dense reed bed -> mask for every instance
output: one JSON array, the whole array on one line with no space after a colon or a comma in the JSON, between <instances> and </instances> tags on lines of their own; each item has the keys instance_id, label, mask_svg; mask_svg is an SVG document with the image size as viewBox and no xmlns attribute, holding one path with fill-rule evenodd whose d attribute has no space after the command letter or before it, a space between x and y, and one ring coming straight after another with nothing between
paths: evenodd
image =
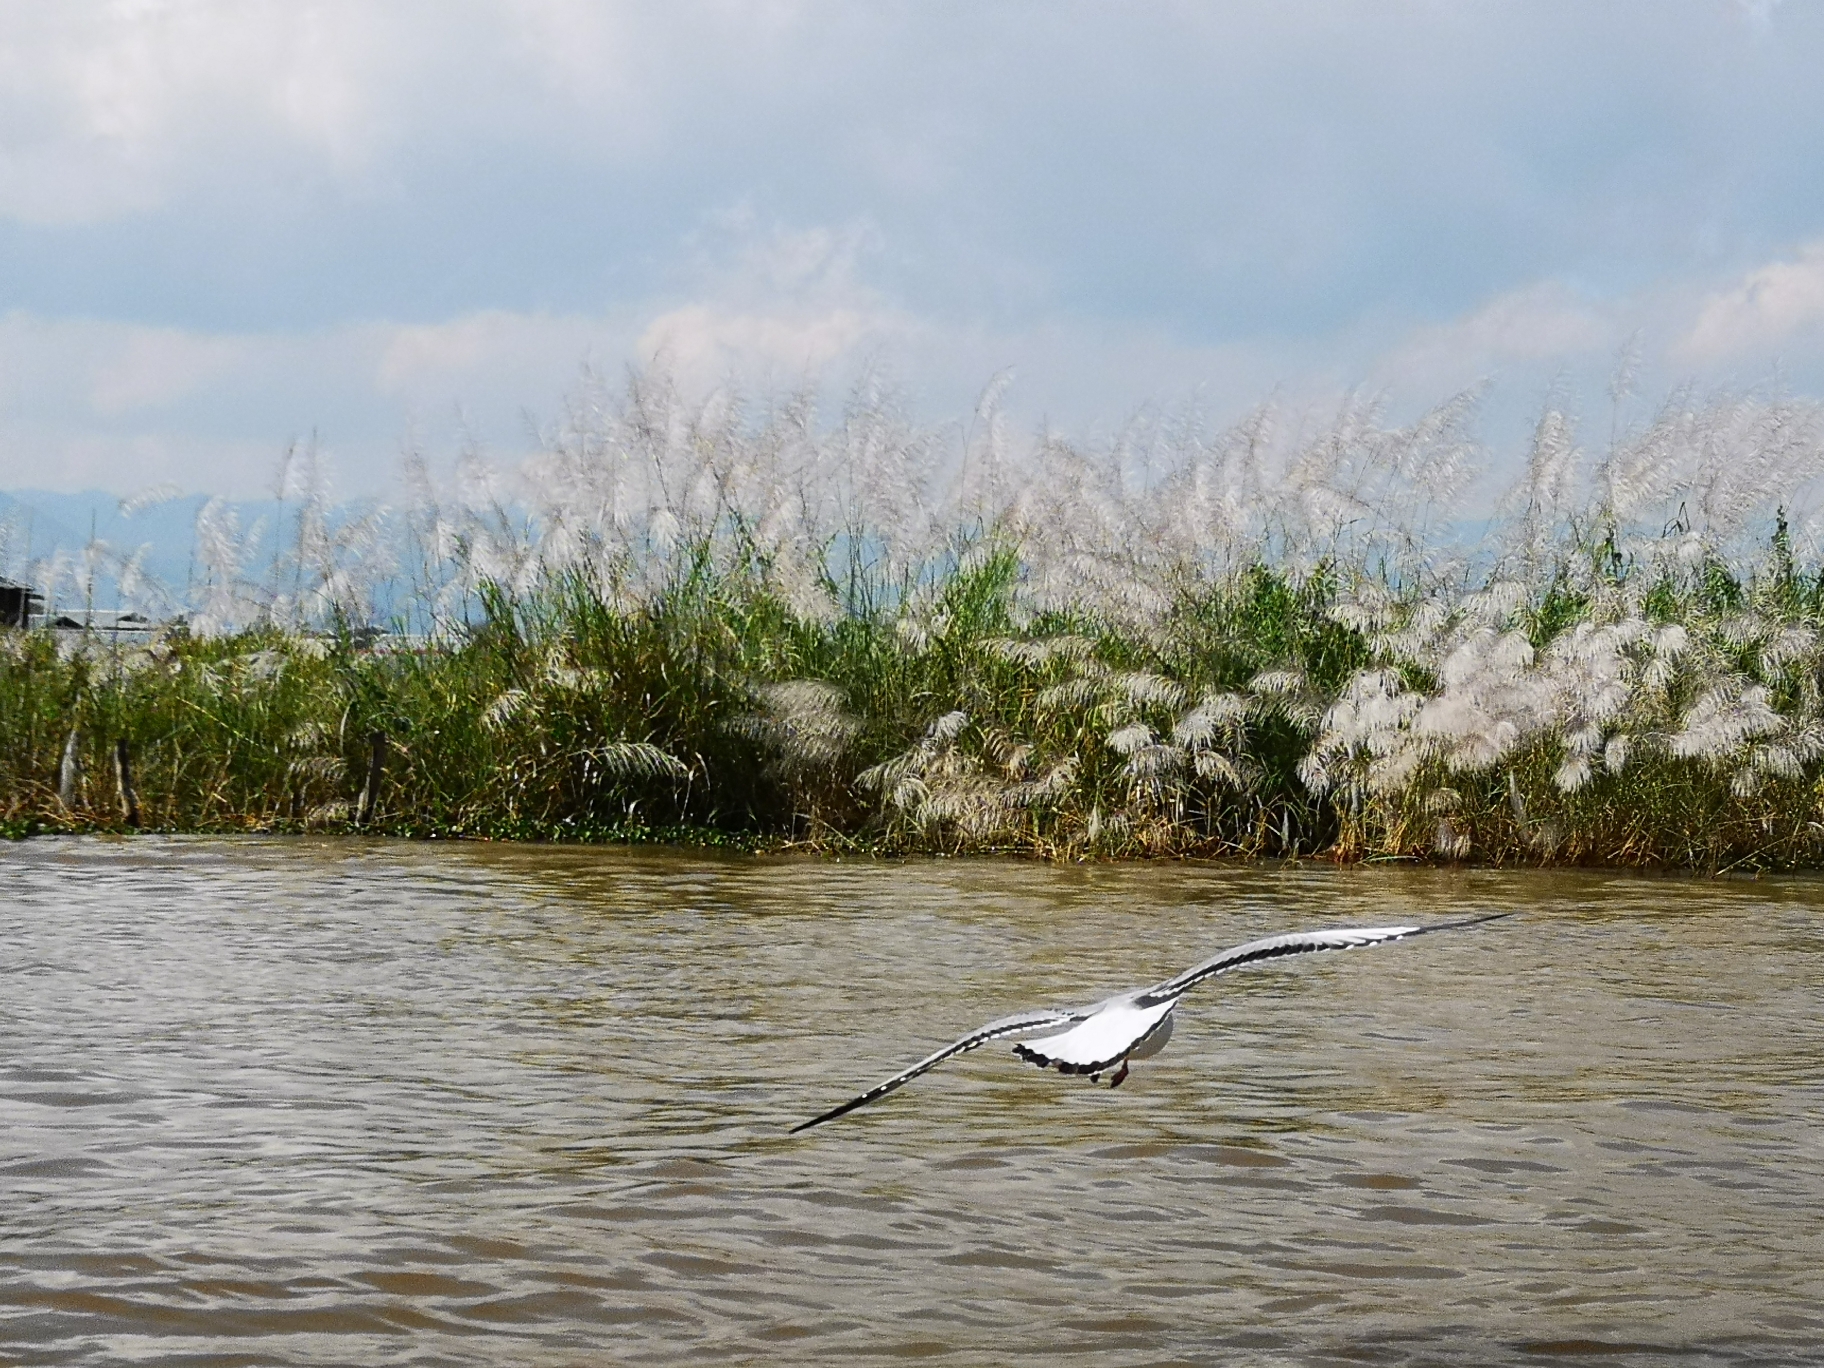
<instances>
[{"instance_id":1,"label":"dense reed bed","mask_svg":"<svg viewBox=\"0 0 1824 1368\"><path fill-rule=\"evenodd\" d=\"M1234 429L1208 431L1191 416L1143 419L1095 451L1047 435L1016 449L991 394L960 429L920 428L868 386L829 422L802 396L755 409L727 395L691 406L659 376L637 375L620 394L587 391L535 458L510 472L468 455L444 490L413 460L399 509L336 509L305 456L286 464L287 550L254 570L259 535L215 505L203 510L187 617L142 646L37 631L0 634L0 788L10 829L122 826L126 813L115 757L125 751L143 825L168 829L369 829L413 835L807 843L824 849L1010 851L1060 857L1188 854L1612 862L1722 869L1824 864L1824 576L1815 568L1824 425L1818 406L1770 393L1674 398L1631 423L1619 390L1607 440L1588 450L1570 417L1548 408L1505 491L1478 476L1504 463L1476 437L1474 394L1396 428L1364 402L1312 426L1264 409ZM183 596L161 585L132 585L154 611Z\"/></svg>"}]
</instances>

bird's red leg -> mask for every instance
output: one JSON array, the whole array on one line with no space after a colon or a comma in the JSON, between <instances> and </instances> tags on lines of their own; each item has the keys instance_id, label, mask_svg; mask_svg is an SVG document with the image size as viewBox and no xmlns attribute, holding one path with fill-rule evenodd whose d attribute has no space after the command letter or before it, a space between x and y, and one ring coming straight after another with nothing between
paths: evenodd
<instances>
[{"instance_id":1,"label":"bird's red leg","mask_svg":"<svg viewBox=\"0 0 1824 1368\"><path fill-rule=\"evenodd\" d=\"M1122 1082L1126 1079L1129 1073L1129 1067L1128 1063L1124 1058L1118 1071L1113 1077L1111 1081L1110 1087L1113 1088L1119 1087Z\"/></svg>"}]
</instances>

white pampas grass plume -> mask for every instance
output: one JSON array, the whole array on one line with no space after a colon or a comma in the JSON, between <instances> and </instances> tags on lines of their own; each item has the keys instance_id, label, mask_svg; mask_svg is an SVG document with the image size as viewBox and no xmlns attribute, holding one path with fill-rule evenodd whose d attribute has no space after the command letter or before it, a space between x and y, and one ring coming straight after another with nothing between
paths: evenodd
<instances>
[{"instance_id":1,"label":"white pampas grass plume","mask_svg":"<svg viewBox=\"0 0 1824 1368\"><path fill-rule=\"evenodd\" d=\"M529 695L525 689L511 688L504 691L491 702L481 715L482 723L491 729L504 730L513 719L517 717L528 701Z\"/></svg>"},{"instance_id":2,"label":"white pampas grass plume","mask_svg":"<svg viewBox=\"0 0 1824 1368\"><path fill-rule=\"evenodd\" d=\"M1766 686L1754 685L1736 690L1725 687L1712 689L1701 696L1683 716L1681 729L1667 738L1666 749L1674 756L1715 762L1725 759L1752 739L1778 733L1786 726L1783 718L1772 708Z\"/></svg>"},{"instance_id":3,"label":"white pampas grass plume","mask_svg":"<svg viewBox=\"0 0 1824 1368\"><path fill-rule=\"evenodd\" d=\"M684 762L661 747L647 742L622 741L598 744L579 752L586 775L620 779L668 778L683 779L689 776L689 768Z\"/></svg>"},{"instance_id":4,"label":"white pampas grass plume","mask_svg":"<svg viewBox=\"0 0 1824 1368\"><path fill-rule=\"evenodd\" d=\"M799 679L761 686L756 692L759 710L735 721L735 728L769 746L786 773L802 773L831 767L844 756L861 731L861 722L847 712L842 691L824 681Z\"/></svg>"}]
</instances>

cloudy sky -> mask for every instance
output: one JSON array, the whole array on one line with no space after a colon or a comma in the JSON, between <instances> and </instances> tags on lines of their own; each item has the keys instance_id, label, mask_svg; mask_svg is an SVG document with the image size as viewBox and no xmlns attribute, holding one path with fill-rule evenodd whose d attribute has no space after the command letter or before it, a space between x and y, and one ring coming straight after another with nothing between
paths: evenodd
<instances>
[{"instance_id":1,"label":"cloudy sky","mask_svg":"<svg viewBox=\"0 0 1824 1368\"><path fill-rule=\"evenodd\" d=\"M1093 441L1147 406L1196 402L1223 420L1270 396L1317 410L1351 385L1383 390L1397 415L1489 378L1494 427L1560 392L1606 430L1615 357L1637 350L1643 404L1679 382L1824 390L1824 3L1802 0L1175 3L1171 0L398 0L0 0L0 488L262 492L287 441L316 433L350 494L381 489L405 444L448 456L469 440L510 459L590 367L611 374L658 357L695 388L734 381L755 394L815 379L836 395L862 365L886 370L925 418L963 417L990 378L1011 370L1013 414Z\"/></svg>"}]
</instances>

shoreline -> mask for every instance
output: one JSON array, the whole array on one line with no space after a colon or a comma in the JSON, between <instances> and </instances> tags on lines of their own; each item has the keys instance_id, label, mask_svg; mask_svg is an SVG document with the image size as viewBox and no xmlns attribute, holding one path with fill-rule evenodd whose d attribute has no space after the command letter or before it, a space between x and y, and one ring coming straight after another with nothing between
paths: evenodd
<instances>
[{"instance_id":1,"label":"shoreline","mask_svg":"<svg viewBox=\"0 0 1824 1368\"><path fill-rule=\"evenodd\" d=\"M1824 861L1782 865L1737 863L1714 868L1658 862L1528 859L1452 859L1432 853L1372 854L1341 858L1325 852L1298 855L1256 854L1192 849L1128 854L1058 854L1011 846L962 849L918 848L846 840L824 842L709 830L659 829L506 836L483 833L399 829L380 822L367 829L234 826L225 825L178 828L137 828L99 823L49 823L0 821L0 841L22 842L61 837L130 841L136 838L374 841L416 845L445 844L524 848L661 850L769 857L798 857L821 861L1006 861L1020 864L1099 867L1196 864L1242 868L1330 868L1339 870L1395 867L1453 872L1551 873L1560 872L1606 873L1675 880L1754 881L1764 877L1824 875Z\"/></svg>"}]
</instances>

